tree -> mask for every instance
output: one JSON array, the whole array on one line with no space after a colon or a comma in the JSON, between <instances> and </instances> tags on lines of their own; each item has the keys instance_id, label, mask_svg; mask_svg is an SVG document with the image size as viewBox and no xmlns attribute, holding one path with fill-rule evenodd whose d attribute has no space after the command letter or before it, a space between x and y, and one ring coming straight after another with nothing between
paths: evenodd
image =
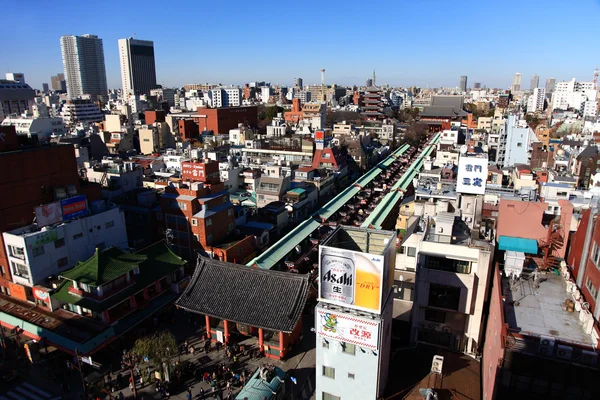
<instances>
[{"instance_id":1,"label":"tree","mask_svg":"<svg viewBox=\"0 0 600 400\"><path fill-rule=\"evenodd\" d=\"M405 134L405 138L408 143L413 146L417 146L423 142L427 137L428 129L426 125L417 123L418 124L413 124L408 127Z\"/></svg>"},{"instance_id":2,"label":"tree","mask_svg":"<svg viewBox=\"0 0 600 400\"><path fill-rule=\"evenodd\" d=\"M284 109L275 105L266 108L265 115L265 119L271 121L276 117L277 117L277 114L284 111Z\"/></svg>"},{"instance_id":3,"label":"tree","mask_svg":"<svg viewBox=\"0 0 600 400\"><path fill-rule=\"evenodd\" d=\"M150 359L154 364L157 371L159 366L164 377L164 371L162 367L164 361L177 354L178 350L176 339L170 331L167 330L157 333L151 336L147 336L137 339L131 352L142 359L146 358Z\"/></svg>"}]
</instances>

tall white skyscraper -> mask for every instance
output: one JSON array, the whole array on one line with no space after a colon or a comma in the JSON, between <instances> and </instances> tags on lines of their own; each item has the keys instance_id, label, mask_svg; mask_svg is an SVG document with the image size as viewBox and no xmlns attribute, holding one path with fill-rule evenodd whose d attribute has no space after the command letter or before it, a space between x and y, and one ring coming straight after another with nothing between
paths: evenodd
<instances>
[{"instance_id":1,"label":"tall white skyscraper","mask_svg":"<svg viewBox=\"0 0 600 400\"><path fill-rule=\"evenodd\" d=\"M534 91L533 90L539 87L539 76L536 74L534 74L531 79L530 84L530 90Z\"/></svg>"},{"instance_id":2,"label":"tall white skyscraper","mask_svg":"<svg viewBox=\"0 0 600 400\"><path fill-rule=\"evenodd\" d=\"M85 95L90 95L93 100L97 100L99 96L106 96L108 91L104 58L103 43L101 39L94 35L85 34L80 36L68 35L60 38L62 56L67 86L67 92L70 98L76 98Z\"/></svg>"},{"instance_id":3,"label":"tall white skyscraper","mask_svg":"<svg viewBox=\"0 0 600 400\"><path fill-rule=\"evenodd\" d=\"M553 92L555 87L556 82L555 78L548 78L546 79L545 90L547 94L549 94Z\"/></svg>"},{"instance_id":4,"label":"tall white skyscraper","mask_svg":"<svg viewBox=\"0 0 600 400\"><path fill-rule=\"evenodd\" d=\"M522 74L520 73L515 73L513 79L511 89L512 92L520 92L521 90Z\"/></svg>"},{"instance_id":5,"label":"tall white skyscraper","mask_svg":"<svg viewBox=\"0 0 600 400\"><path fill-rule=\"evenodd\" d=\"M129 38L118 40L119 48L122 80L122 84L124 96L148 94L157 87L156 76L154 50L154 45L152 41Z\"/></svg>"}]
</instances>

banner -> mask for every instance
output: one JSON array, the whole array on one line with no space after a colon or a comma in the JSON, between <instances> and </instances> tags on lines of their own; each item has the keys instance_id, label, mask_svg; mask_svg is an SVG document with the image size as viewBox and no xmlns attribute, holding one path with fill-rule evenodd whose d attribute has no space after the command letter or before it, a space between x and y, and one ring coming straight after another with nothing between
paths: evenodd
<instances>
[{"instance_id":1,"label":"banner","mask_svg":"<svg viewBox=\"0 0 600 400\"><path fill-rule=\"evenodd\" d=\"M58 235L56 230L55 229L51 229L46 231L41 231L34 236L34 240L31 244L32 247L35 247L58 240Z\"/></svg>"},{"instance_id":2,"label":"banner","mask_svg":"<svg viewBox=\"0 0 600 400\"><path fill-rule=\"evenodd\" d=\"M51 225L56 223L62 221L62 211L60 202L54 202L33 208L35 213L37 225L40 227Z\"/></svg>"},{"instance_id":3,"label":"banner","mask_svg":"<svg viewBox=\"0 0 600 400\"><path fill-rule=\"evenodd\" d=\"M360 318L350 314L334 312L327 310L317 309L317 332L319 336L348 343L368 349L374 350L378 350L379 330L379 322Z\"/></svg>"},{"instance_id":4,"label":"banner","mask_svg":"<svg viewBox=\"0 0 600 400\"><path fill-rule=\"evenodd\" d=\"M61 199L62 214L64 219L67 220L74 219L88 214L87 203L85 195L79 195L74 197L62 200Z\"/></svg>"}]
</instances>

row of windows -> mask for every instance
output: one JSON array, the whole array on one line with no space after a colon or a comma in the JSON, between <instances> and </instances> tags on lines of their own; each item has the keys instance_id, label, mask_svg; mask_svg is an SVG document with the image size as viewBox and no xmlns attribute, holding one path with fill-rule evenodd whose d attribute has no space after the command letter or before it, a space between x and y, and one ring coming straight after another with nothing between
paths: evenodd
<instances>
[{"instance_id":1,"label":"row of windows","mask_svg":"<svg viewBox=\"0 0 600 400\"><path fill-rule=\"evenodd\" d=\"M586 287L588 290L592 298L595 299L597 295L599 289L594 286L592 281L588 275L586 282Z\"/></svg>"}]
</instances>

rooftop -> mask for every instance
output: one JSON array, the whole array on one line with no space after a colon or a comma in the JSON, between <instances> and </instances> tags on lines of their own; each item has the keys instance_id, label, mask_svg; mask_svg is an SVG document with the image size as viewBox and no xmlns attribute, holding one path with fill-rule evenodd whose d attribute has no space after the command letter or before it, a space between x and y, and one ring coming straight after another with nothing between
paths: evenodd
<instances>
[{"instance_id":1,"label":"rooftop","mask_svg":"<svg viewBox=\"0 0 600 400\"><path fill-rule=\"evenodd\" d=\"M538 288L534 282L533 273L524 271L521 279L513 284L512 291L509 279L503 277L502 284L503 293L506 298L504 305L505 320L511 328L524 335L555 337L565 341L588 345L592 344L591 336L585 334L579 321L579 313L564 311L564 304L566 299L571 299L571 295L566 292L566 283L563 278L552 273L540 272Z\"/></svg>"},{"instance_id":2,"label":"rooftop","mask_svg":"<svg viewBox=\"0 0 600 400\"><path fill-rule=\"evenodd\" d=\"M131 253L126 253L118 248L114 247L100 252L96 248L96 253L90 258L84 262L78 261L77 265L73 268L61 273L62 277L70 280L95 286L99 286L115 279L136 268L141 262L145 260L144 256Z\"/></svg>"}]
</instances>

